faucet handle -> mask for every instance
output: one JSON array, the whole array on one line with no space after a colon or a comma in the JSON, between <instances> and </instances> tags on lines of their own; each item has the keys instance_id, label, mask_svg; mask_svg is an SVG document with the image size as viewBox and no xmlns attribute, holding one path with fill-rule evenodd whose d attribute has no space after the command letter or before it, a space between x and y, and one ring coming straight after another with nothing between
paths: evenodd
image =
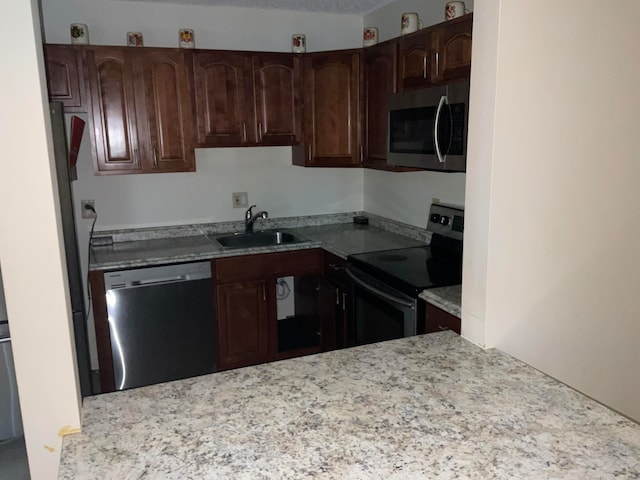
<instances>
[{"instance_id":1,"label":"faucet handle","mask_svg":"<svg viewBox=\"0 0 640 480\"><path fill-rule=\"evenodd\" d=\"M245 217L246 219L250 219L252 216L252 209L257 206L255 205L251 205L247 210L245 213Z\"/></svg>"}]
</instances>

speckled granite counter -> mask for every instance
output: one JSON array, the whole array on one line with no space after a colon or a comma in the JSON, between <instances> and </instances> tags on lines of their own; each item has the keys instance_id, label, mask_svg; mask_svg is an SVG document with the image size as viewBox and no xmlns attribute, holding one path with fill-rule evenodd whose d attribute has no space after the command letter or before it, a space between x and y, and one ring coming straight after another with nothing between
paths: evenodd
<instances>
[{"instance_id":1,"label":"speckled granite counter","mask_svg":"<svg viewBox=\"0 0 640 480\"><path fill-rule=\"evenodd\" d=\"M495 479L599 479L640 477L640 426L501 352L483 350L450 332L442 332L277 362L84 399L84 431L65 437L59 479L307 479Z\"/></svg>"},{"instance_id":2,"label":"speckled granite counter","mask_svg":"<svg viewBox=\"0 0 640 480\"><path fill-rule=\"evenodd\" d=\"M425 290L418 296L422 299L461 319L461 295L462 285L457 285L455 286L442 287Z\"/></svg>"},{"instance_id":3,"label":"speckled granite counter","mask_svg":"<svg viewBox=\"0 0 640 480\"><path fill-rule=\"evenodd\" d=\"M279 223L275 220L265 226L271 228L280 228L292 233L301 238L302 242L265 247L232 249L224 248L206 235L215 236L216 232L211 228L218 228L217 234L239 230L241 225L229 223L222 224L212 227L186 226L180 231L181 235L175 233L176 227L167 229L165 238L157 238L144 232L138 235L135 240L117 242L108 247L93 247L90 270L111 270L171 263L204 260L218 257L244 255L252 253L263 253L321 247L343 258L350 254L389 249L425 245L426 231L412 227L415 231L413 238L407 235L412 230L407 225L403 230L390 221L384 224L380 220L373 225L363 226L347 223L339 223L310 226L297 226L292 219L284 219ZM299 220L300 224L304 225L304 220ZM333 217L337 220L345 219Z\"/></svg>"}]
</instances>

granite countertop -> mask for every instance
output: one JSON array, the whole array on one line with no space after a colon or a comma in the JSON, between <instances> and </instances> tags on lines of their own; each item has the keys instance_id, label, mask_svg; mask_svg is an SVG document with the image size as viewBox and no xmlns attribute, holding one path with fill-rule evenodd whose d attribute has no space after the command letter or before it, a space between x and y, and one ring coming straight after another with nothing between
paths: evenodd
<instances>
[{"instance_id":1,"label":"granite countertop","mask_svg":"<svg viewBox=\"0 0 640 480\"><path fill-rule=\"evenodd\" d=\"M203 227L190 226L187 231L188 235L171 235L172 231L168 228L166 237L141 239L117 242L110 246L91 248L90 270L111 270L192 261L207 260L213 258L313 248L321 247L330 252L343 258L350 254L397 248L412 247L426 244L424 237L425 230L416 228L395 229L392 223L376 222L384 227L373 225L362 226L351 223L339 223L297 227L291 225L291 221L282 228L275 223L270 225L292 233L300 238L302 242L274 246L251 248L224 248L211 238L229 231L238 230L239 226L232 224L222 224L218 233L213 232ZM406 235L413 234L413 238Z\"/></svg>"},{"instance_id":2,"label":"granite countertop","mask_svg":"<svg viewBox=\"0 0 640 480\"><path fill-rule=\"evenodd\" d=\"M64 437L59 479L305 479L468 479L515 478L599 479L640 477L640 426L553 379L497 350L485 351L448 331L308 356L84 399L82 432Z\"/></svg>"},{"instance_id":3,"label":"granite countertop","mask_svg":"<svg viewBox=\"0 0 640 480\"><path fill-rule=\"evenodd\" d=\"M456 285L454 286L450 286L424 290L419 296L422 299L461 319L461 307L462 285Z\"/></svg>"}]
</instances>

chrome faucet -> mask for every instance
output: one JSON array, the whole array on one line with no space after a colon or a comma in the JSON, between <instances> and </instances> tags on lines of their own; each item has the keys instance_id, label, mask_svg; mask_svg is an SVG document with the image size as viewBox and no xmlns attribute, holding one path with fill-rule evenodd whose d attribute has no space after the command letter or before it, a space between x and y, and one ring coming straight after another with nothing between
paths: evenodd
<instances>
[{"instance_id":1,"label":"chrome faucet","mask_svg":"<svg viewBox=\"0 0 640 480\"><path fill-rule=\"evenodd\" d=\"M254 215L252 213L252 209L257 205L251 205L245 213L245 233L253 233L253 227L256 220L260 218L264 219L268 219L268 212L264 211L260 211Z\"/></svg>"}]
</instances>

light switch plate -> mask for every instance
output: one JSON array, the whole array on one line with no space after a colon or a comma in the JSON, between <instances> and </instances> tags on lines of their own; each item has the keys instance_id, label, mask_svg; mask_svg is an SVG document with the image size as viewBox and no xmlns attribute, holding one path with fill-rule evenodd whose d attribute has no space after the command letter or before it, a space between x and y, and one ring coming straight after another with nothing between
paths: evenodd
<instances>
[{"instance_id":1,"label":"light switch plate","mask_svg":"<svg viewBox=\"0 0 640 480\"><path fill-rule=\"evenodd\" d=\"M248 192L235 192L233 193L232 194L232 200L233 208L247 208L248 206Z\"/></svg>"}]
</instances>

